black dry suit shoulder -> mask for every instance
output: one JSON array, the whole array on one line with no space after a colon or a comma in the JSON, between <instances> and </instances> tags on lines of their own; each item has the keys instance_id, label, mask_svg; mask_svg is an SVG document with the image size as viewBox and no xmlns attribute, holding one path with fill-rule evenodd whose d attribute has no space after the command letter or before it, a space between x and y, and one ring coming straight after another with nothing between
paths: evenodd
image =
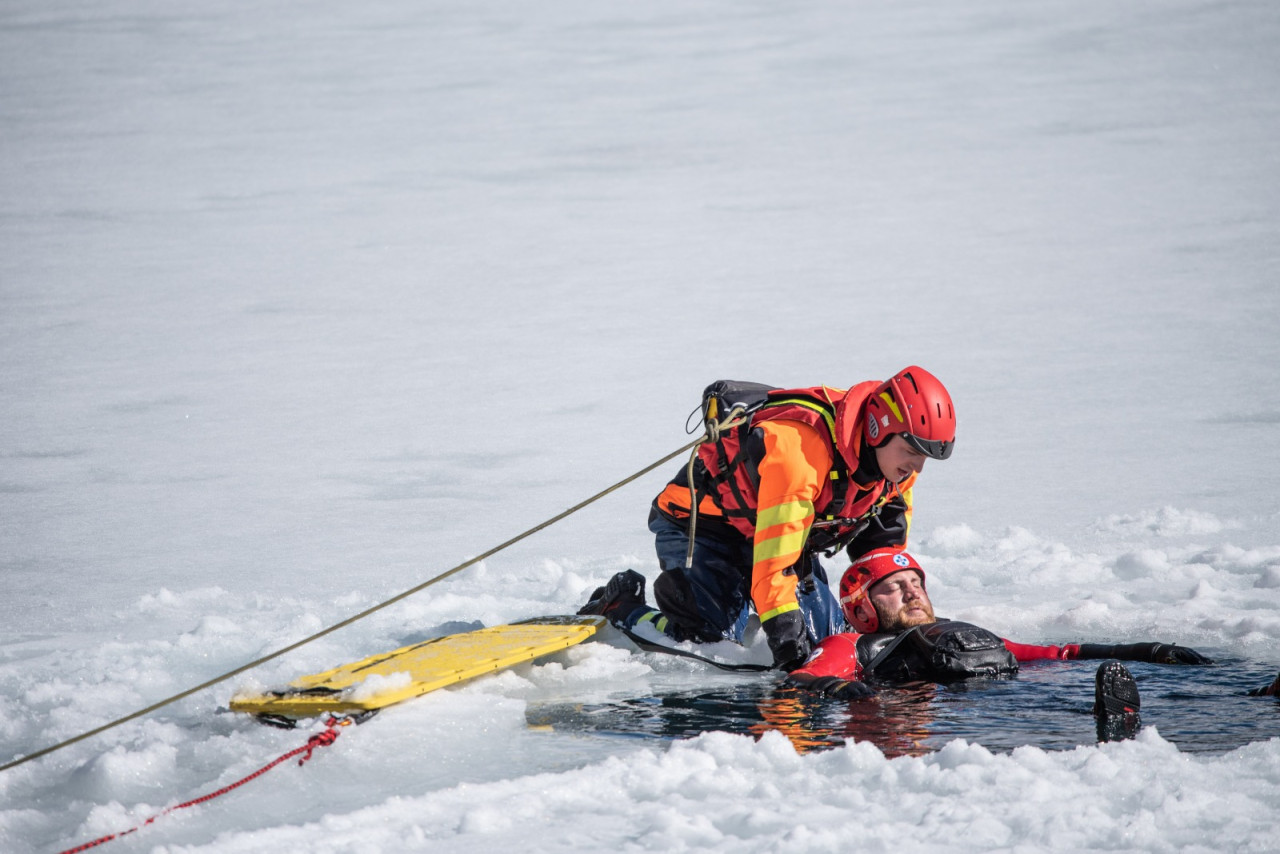
<instances>
[{"instance_id":1,"label":"black dry suit shoulder","mask_svg":"<svg viewBox=\"0 0 1280 854\"><path fill-rule=\"evenodd\" d=\"M907 630L897 643L885 648L869 669L876 680L892 682L923 681L947 682L976 677L995 677L1012 675L1018 672L1017 661L1005 646L1002 639L987 629L959 621L941 620L935 623Z\"/></svg>"}]
</instances>

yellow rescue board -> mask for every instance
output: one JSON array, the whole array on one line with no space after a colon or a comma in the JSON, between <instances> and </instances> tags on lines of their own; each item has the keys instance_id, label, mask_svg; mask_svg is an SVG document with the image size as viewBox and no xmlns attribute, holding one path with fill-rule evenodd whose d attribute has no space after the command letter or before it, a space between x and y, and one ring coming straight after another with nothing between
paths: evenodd
<instances>
[{"instance_id":1,"label":"yellow rescue board","mask_svg":"<svg viewBox=\"0 0 1280 854\"><path fill-rule=\"evenodd\" d=\"M295 718L316 716L328 713L354 713L375 710L445 687L557 652L587 640L606 622L601 616L541 617L433 639L294 680L286 689L255 695L237 695L228 704L233 711Z\"/></svg>"}]
</instances>

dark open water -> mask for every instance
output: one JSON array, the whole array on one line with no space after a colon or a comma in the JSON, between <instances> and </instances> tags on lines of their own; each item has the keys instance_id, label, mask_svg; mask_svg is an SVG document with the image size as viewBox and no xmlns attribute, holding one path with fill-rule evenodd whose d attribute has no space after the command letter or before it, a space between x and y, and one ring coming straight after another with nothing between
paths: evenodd
<instances>
[{"instance_id":1,"label":"dark open water","mask_svg":"<svg viewBox=\"0 0 1280 854\"><path fill-rule=\"evenodd\" d=\"M874 700L840 701L778 685L777 676L752 676L707 690L681 690L591 704L549 704L532 706L527 714L530 725L553 727L556 731L666 740L689 738L711 730L759 736L770 729L782 732L802 751L828 749L852 741L871 741L888 756L919 755L936 750L956 738L979 744L995 752L1007 752L1024 744L1059 751L1099 741L1091 710L1096 662L1039 662L1025 665L1014 679L976 680L947 686L924 684L885 689ZM1276 677L1276 665L1227 659L1207 668L1126 663L1138 683L1142 698L1142 726L1157 728L1161 736L1186 752L1222 753L1254 741L1280 737L1280 698L1247 696L1245 691L1267 684Z\"/></svg>"}]
</instances>

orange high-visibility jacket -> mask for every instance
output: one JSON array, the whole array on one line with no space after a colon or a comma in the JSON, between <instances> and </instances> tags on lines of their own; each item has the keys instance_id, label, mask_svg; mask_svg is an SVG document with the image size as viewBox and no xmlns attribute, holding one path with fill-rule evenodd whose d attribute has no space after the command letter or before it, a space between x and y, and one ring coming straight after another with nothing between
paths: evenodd
<instances>
[{"instance_id":1,"label":"orange high-visibility jacket","mask_svg":"<svg viewBox=\"0 0 1280 854\"><path fill-rule=\"evenodd\" d=\"M849 457L856 461L861 450L861 414L865 399L878 384L869 381L846 391L824 387L775 391L744 427L700 448L695 473L699 497L699 521L720 521L753 540L750 596L762 621L799 608L796 597L799 575L791 570L809 546L815 520L825 525L815 550L860 530L866 521L897 497L905 519L900 542L876 545L905 545L910 522L914 474L898 486L876 478L865 484L851 479L847 460L838 452L835 435L835 411L844 398L860 412ZM658 495L657 508L678 523L688 519L691 496L683 471Z\"/></svg>"}]
</instances>

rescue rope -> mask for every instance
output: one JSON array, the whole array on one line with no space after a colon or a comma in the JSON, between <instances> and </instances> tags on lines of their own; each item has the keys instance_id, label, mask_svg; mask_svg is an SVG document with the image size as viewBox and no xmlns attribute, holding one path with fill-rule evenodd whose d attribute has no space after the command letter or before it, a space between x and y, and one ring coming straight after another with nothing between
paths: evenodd
<instances>
[{"instance_id":1,"label":"rescue rope","mask_svg":"<svg viewBox=\"0 0 1280 854\"><path fill-rule=\"evenodd\" d=\"M723 432L741 425L748 420L746 404L738 404L733 406L721 421L716 421L714 410L709 410L704 418L705 434L691 445L692 449L687 465L686 476L690 491L690 509L688 543L685 565L686 570L691 569L693 565L693 556L698 515L699 498L694 473L698 450L702 444L717 442Z\"/></svg>"},{"instance_id":2,"label":"rescue rope","mask_svg":"<svg viewBox=\"0 0 1280 854\"><path fill-rule=\"evenodd\" d=\"M704 435L568 509L488 550L408 590L309 636L200 684L120 718L61 742L41 749L0 766L0 771L7 770L92 737L118 726L146 715L293 651L401 601L494 555L586 507L702 443L706 439Z\"/></svg>"},{"instance_id":3,"label":"rescue rope","mask_svg":"<svg viewBox=\"0 0 1280 854\"><path fill-rule=\"evenodd\" d=\"M286 753L247 776L218 790L188 801L167 808L138 825L122 832L113 833L64 851L60 854L77 854L133 833L153 823L158 819L178 810L205 803L223 795L259 777L280 764L300 754L304 754L297 764L302 765L311 758L317 748L333 745L340 733L337 727L349 725L353 720L345 718L330 717L326 723L326 729L311 736L305 744Z\"/></svg>"}]
</instances>

